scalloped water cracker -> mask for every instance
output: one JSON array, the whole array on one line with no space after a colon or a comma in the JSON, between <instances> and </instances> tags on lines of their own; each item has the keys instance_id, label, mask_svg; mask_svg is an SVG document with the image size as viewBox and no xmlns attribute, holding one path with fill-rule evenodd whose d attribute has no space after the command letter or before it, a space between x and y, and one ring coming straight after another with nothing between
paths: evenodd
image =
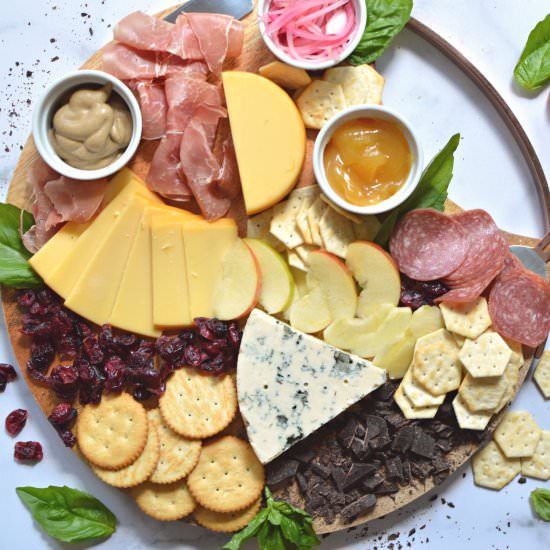
<instances>
[{"instance_id":1,"label":"scalloped water cracker","mask_svg":"<svg viewBox=\"0 0 550 550\"><path fill-rule=\"evenodd\" d=\"M516 362L511 359L505 370L503 377L505 377L507 382L506 389L500 401L496 407L494 411L496 413L500 412L504 407L510 403L515 394L515 392L519 382L519 372L520 366Z\"/></svg>"},{"instance_id":2,"label":"scalloped water cracker","mask_svg":"<svg viewBox=\"0 0 550 550\"><path fill-rule=\"evenodd\" d=\"M320 188L314 185L312 191L307 194L303 199L299 210L296 217L296 224L303 238L305 244L310 245L314 244L313 238L308 220L307 212L320 195Z\"/></svg>"},{"instance_id":3,"label":"scalloped water cracker","mask_svg":"<svg viewBox=\"0 0 550 550\"><path fill-rule=\"evenodd\" d=\"M160 450L159 438L157 430L153 422L149 419L148 436L146 445L140 456L130 465L120 470L108 470L91 465L94 472L103 482L115 487L124 488L133 487L147 481L155 469L159 460Z\"/></svg>"},{"instance_id":4,"label":"scalloped water cracker","mask_svg":"<svg viewBox=\"0 0 550 550\"><path fill-rule=\"evenodd\" d=\"M477 485L491 489L500 490L511 481L521 470L521 464L519 459L510 459L506 457L492 440L482 449L475 454L472 460L472 467L474 475L474 480Z\"/></svg>"},{"instance_id":5,"label":"scalloped water cracker","mask_svg":"<svg viewBox=\"0 0 550 550\"><path fill-rule=\"evenodd\" d=\"M427 407L437 407L443 403L445 398L445 394L434 396L423 388L420 384L418 384L412 375L412 364L406 372L400 385L402 386L405 394L409 399L414 407L418 408Z\"/></svg>"},{"instance_id":6,"label":"scalloped water cracker","mask_svg":"<svg viewBox=\"0 0 550 550\"><path fill-rule=\"evenodd\" d=\"M510 411L506 413L494 432L493 437L506 457L511 458L517 458L530 457L534 454L542 432L528 411Z\"/></svg>"},{"instance_id":7,"label":"scalloped water cracker","mask_svg":"<svg viewBox=\"0 0 550 550\"><path fill-rule=\"evenodd\" d=\"M320 231L320 220L329 207L328 204L318 197L306 213L309 226L312 238L314 244L320 247L324 246Z\"/></svg>"},{"instance_id":8,"label":"scalloped water cracker","mask_svg":"<svg viewBox=\"0 0 550 550\"><path fill-rule=\"evenodd\" d=\"M287 260L289 265L303 272L307 272L308 268L298 253L294 250L287 250Z\"/></svg>"},{"instance_id":9,"label":"scalloped water cracker","mask_svg":"<svg viewBox=\"0 0 550 550\"><path fill-rule=\"evenodd\" d=\"M318 250L318 247L313 245L308 245L304 244L297 247L294 250L298 255L300 258L304 263L306 267L309 265L309 254L313 251Z\"/></svg>"},{"instance_id":10,"label":"scalloped water cracker","mask_svg":"<svg viewBox=\"0 0 550 550\"><path fill-rule=\"evenodd\" d=\"M461 349L466 339L465 337L455 333L452 333L452 335L459 349Z\"/></svg>"},{"instance_id":11,"label":"scalloped water cracker","mask_svg":"<svg viewBox=\"0 0 550 550\"><path fill-rule=\"evenodd\" d=\"M438 410L438 406L428 407L415 407L409 398L405 394L401 384L394 393L394 399L406 419L430 419L435 417Z\"/></svg>"},{"instance_id":12,"label":"scalloped water cracker","mask_svg":"<svg viewBox=\"0 0 550 550\"><path fill-rule=\"evenodd\" d=\"M548 399L550 398L550 350L545 350L540 358L534 373L533 378L545 398Z\"/></svg>"},{"instance_id":13,"label":"scalloped water cracker","mask_svg":"<svg viewBox=\"0 0 550 550\"><path fill-rule=\"evenodd\" d=\"M314 80L301 92L296 100L296 103L300 111L306 127L316 129L320 129L335 115L344 110L347 106L346 100L342 86L340 84L323 80Z\"/></svg>"},{"instance_id":14,"label":"scalloped water cracker","mask_svg":"<svg viewBox=\"0 0 550 550\"><path fill-rule=\"evenodd\" d=\"M473 302L458 304L442 303L440 307L445 323L447 329L452 332L458 334L467 338L474 339L481 335L491 324L486 298L481 297Z\"/></svg>"},{"instance_id":15,"label":"scalloped water cracker","mask_svg":"<svg viewBox=\"0 0 550 550\"><path fill-rule=\"evenodd\" d=\"M550 431L543 431L540 438L532 458L521 458L521 471L523 475L534 478L546 481L550 479Z\"/></svg>"},{"instance_id":16,"label":"scalloped water cracker","mask_svg":"<svg viewBox=\"0 0 550 550\"><path fill-rule=\"evenodd\" d=\"M429 333L422 336L417 339L416 348L417 350L421 348L426 345L437 343L443 343L449 347L449 349L453 349L458 352L455 341L451 333L444 328L439 329Z\"/></svg>"},{"instance_id":17,"label":"scalloped water cracker","mask_svg":"<svg viewBox=\"0 0 550 550\"><path fill-rule=\"evenodd\" d=\"M349 220L338 214L336 211L329 207L324 213L319 222L319 228L324 247L327 251L345 259L348 245L355 240L355 235L353 229L353 223Z\"/></svg>"},{"instance_id":18,"label":"scalloped water cracker","mask_svg":"<svg viewBox=\"0 0 550 550\"><path fill-rule=\"evenodd\" d=\"M235 512L227 513L214 512L199 505L194 512L193 517L198 524L213 531L219 532L230 533L242 529L255 517L259 510L261 505L261 498L247 508Z\"/></svg>"},{"instance_id":19,"label":"scalloped water cracker","mask_svg":"<svg viewBox=\"0 0 550 550\"><path fill-rule=\"evenodd\" d=\"M457 394L452 403L456 418L460 428L474 430L484 430L488 424L492 417L492 412L485 411L475 412L470 411L460 395L461 394Z\"/></svg>"},{"instance_id":20,"label":"scalloped water cracker","mask_svg":"<svg viewBox=\"0 0 550 550\"><path fill-rule=\"evenodd\" d=\"M492 377L474 378L467 372L461 384L458 392L468 407L470 411L474 412L483 411L494 411L497 407L505 394L508 384L508 379L505 373L499 377Z\"/></svg>"},{"instance_id":21,"label":"scalloped water cracker","mask_svg":"<svg viewBox=\"0 0 550 550\"><path fill-rule=\"evenodd\" d=\"M355 66L343 66L327 69L324 74L324 80L340 84L342 87L347 106L366 104L381 104L382 100L382 96L385 80L374 68L367 64Z\"/></svg>"},{"instance_id":22,"label":"scalloped water cracker","mask_svg":"<svg viewBox=\"0 0 550 550\"><path fill-rule=\"evenodd\" d=\"M376 216L363 216L360 224L353 223L353 230L355 235L355 239L358 240L374 241L375 238L381 226L381 225Z\"/></svg>"},{"instance_id":23,"label":"scalloped water cracker","mask_svg":"<svg viewBox=\"0 0 550 550\"><path fill-rule=\"evenodd\" d=\"M132 495L141 510L146 514L160 521L172 521L184 518L193 512L196 506L196 503L189 491L185 481L179 481L171 484L159 485L151 482L147 482L132 489Z\"/></svg>"},{"instance_id":24,"label":"scalloped water cracker","mask_svg":"<svg viewBox=\"0 0 550 550\"><path fill-rule=\"evenodd\" d=\"M247 236L251 238L261 239L278 251L285 251L285 245L270 232L270 226L273 215L273 209L271 208L261 213L253 216L248 219L247 232Z\"/></svg>"},{"instance_id":25,"label":"scalloped water cracker","mask_svg":"<svg viewBox=\"0 0 550 550\"><path fill-rule=\"evenodd\" d=\"M474 340L467 339L464 344L459 353L459 357L467 371L474 377L498 376L502 375L513 353L506 343L498 333L494 332L486 332Z\"/></svg>"},{"instance_id":26,"label":"scalloped water cracker","mask_svg":"<svg viewBox=\"0 0 550 550\"><path fill-rule=\"evenodd\" d=\"M362 216L347 211L334 203L323 193L321 193L320 198L334 210L339 214L353 222L355 224L362 224L363 218L367 217L371 218L376 219L376 216Z\"/></svg>"},{"instance_id":27,"label":"scalloped water cracker","mask_svg":"<svg viewBox=\"0 0 550 550\"><path fill-rule=\"evenodd\" d=\"M450 346L446 343L442 342L422 346L416 349L414 359L413 370L412 374L417 382L434 396L442 395L459 388L462 378L462 369L455 346Z\"/></svg>"}]
</instances>

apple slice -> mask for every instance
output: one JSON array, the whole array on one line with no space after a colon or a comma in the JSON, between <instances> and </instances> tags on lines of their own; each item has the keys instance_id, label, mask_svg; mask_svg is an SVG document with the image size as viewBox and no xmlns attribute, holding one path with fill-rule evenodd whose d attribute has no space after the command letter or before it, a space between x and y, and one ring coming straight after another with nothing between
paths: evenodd
<instances>
[{"instance_id":1,"label":"apple slice","mask_svg":"<svg viewBox=\"0 0 550 550\"><path fill-rule=\"evenodd\" d=\"M397 341L401 339L408 328L412 317L412 312L410 308L403 307L399 307L393 309L375 332L363 336L358 338L357 345L350 351L362 357L371 358L384 351Z\"/></svg>"},{"instance_id":2,"label":"apple slice","mask_svg":"<svg viewBox=\"0 0 550 550\"><path fill-rule=\"evenodd\" d=\"M440 309L436 306L423 305L415 311L413 313L410 326L410 330L413 335L418 338L442 328L445 326Z\"/></svg>"},{"instance_id":3,"label":"apple slice","mask_svg":"<svg viewBox=\"0 0 550 550\"><path fill-rule=\"evenodd\" d=\"M352 319L355 315L357 304L357 295L355 282L350 272L339 258L328 252L320 250L309 253L309 270L308 284L318 281L327 303L331 316L333 320L344 318Z\"/></svg>"},{"instance_id":4,"label":"apple slice","mask_svg":"<svg viewBox=\"0 0 550 550\"><path fill-rule=\"evenodd\" d=\"M213 292L213 308L215 317L222 320L238 319L248 314L257 304L261 290L261 273L259 263L251 249L242 239L238 239L232 247L225 255L222 261L222 275Z\"/></svg>"},{"instance_id":5,"label":"apple slice","mask_svg":"<svg viewBox=\"0 0 550 550\"><path fill-rule=\"evenodd\" d=\"M317 286L312 289L304 296L298 299L290 308L290 323L292 327L306 333L314 333L322 331L330 324L332 320L329 308L324 294L320 286Z\"/></svg>"},{"instance_id":6,"label":"apple slice","mask_svg":"<svg viewBox=\"0 0 550 550\"><path fill-rule=\"evenodd\" d=\"M396 379L403 378L413 359L416 341L416 337L412 335L408 329L401 339L393 344L385 350L377 354L373 360L375 365L386 370L391 379Z\"/></svg>"},{"instance_id":7,"label":"apple slice","mask_svg":"<svg viewBox=\"0 0 550 550\"><path fill-rule=\"evenodd\" d=\"M371 308L383 303L387 303L398 306L401 289L400 275L396 264L389 254L376 244L368 241L355 241L348 246L346 258L346 264L358 283L363 289L360 295L356 314L360 317L367 317Z\"/></svg>"},{"instance_id":8,"label":"apple slice","mask_svg":"<svg viewBox=\"0 0 550 550\"><path fill-rule=\"evenodd\" d=\"M285 310L292 302L295 284L289 266L280 254L273 248L262 240L248 238L244 241L250 248L258 261L260 269L262 282L259 303L264 310L271 315Z\"/></svg>"}]
</instances>

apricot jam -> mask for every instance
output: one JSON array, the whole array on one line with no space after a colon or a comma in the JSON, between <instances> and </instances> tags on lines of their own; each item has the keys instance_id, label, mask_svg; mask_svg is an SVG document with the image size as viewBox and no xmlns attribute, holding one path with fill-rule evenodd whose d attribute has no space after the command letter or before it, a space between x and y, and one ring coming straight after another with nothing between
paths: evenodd
<instances>
[{"instance_id":1,"label":"apricot jam","mask_svg":"<svg viewBox=\"0 0 550 550\"><path fill-rule=\"evenodd\" d=\"M334 132L324 151L324 165L327 179L334 191L349 203L360 206L375 205L395 194L407 180L412 164L409 145L401 129L394 122L370 118L361 118L346 122Z\"/></svg>"}]
</instances>

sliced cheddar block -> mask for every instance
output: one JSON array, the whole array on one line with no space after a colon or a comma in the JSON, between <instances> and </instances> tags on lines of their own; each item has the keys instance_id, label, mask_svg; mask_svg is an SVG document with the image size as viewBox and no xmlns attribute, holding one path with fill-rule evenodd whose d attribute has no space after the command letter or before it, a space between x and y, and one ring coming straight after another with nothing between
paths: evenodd
<instances>
[{"instance_id":1,"label":"sliced cheddar block","mask_svg":"<svg viewBox=\"0 0 550 550\"><path fill-rule=\"evenodd\" d=\"M304 160L306 148L306 135L303 120L295 104L284 90L266 78L252 73L236 71L229 71L222 74L225 95L228 108L229 118L246 208L249 215L265 210L280 201L294 186L300 174Z\"/></svg>"},{"instance_id":2,"label":"sliced cheddar block","mask_svg":"<svg viewBox=\"0 0 550 550\"><path fill-rule=\"evenodd\" d=\"M190 309L191 319L199 316L214 317L213 296L214 290L222 274L222 259L238 238L236 224L231 220L223 219L212 223L191 221L182 223L182 232L185 249L185 254L187 270L187 278L190 300Z\"/></svg>"},{"instance_id":3,"label":"sliced cheddar block","mask_svg":"<svg viewBox=\"0 0 550 550\"><path fill-rule=\"evenodd\" d=\"M186 272L186 266L183 236L181 232L182 220L171 213L153 214L151 225L152 251L153 297L153 322L156 327L172 327L188 325L192 323L189 304L189 293Z\"/></svg>"},{"instance_id":4,"label":"sliced cheddar block","mask_svg":"<svg viewBox=\"0 0 550 550\"><path fill-rule=\"evenodd\" d=\"M149 190L144 182L133 172L127 168L122 168L109 182L106 191L103 203L107 204L124 189L130 189L139 194L144 198L149 200L154 203L165 205L157 194Z\"/></svg>"},{"instance_id":5,"label":"sliced cheddar block","mask_svg":"<svg viewBox=\"0 0 550 550\"><path fill-rule=\"evenodd\" d=\"M72 290L65 301L65 306L78 314L99 325L106 323L110 316L123 278L128 267L128 259L139 228L139 224L148 201L134 193L125 209L118 214L111 225L105 232L105 237L101 245L93 248L92 256ZM79 249L80 253L86 255L82 260L82 264L89 256L91 251ZM76 263L81 263L77 254Z\"/></svg>"}]
</instances>

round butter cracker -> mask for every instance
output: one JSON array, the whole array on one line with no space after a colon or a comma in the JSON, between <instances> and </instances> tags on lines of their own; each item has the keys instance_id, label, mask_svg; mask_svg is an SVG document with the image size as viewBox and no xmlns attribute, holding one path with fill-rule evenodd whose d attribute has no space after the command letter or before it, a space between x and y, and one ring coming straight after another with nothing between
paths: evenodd
<instances>
[{"instance_id":1,"label":"round butter cracker","mask_svg":"<svg viewBox=\"0 0 550 550\"><path fill-rule=\"evenodd\" d=\"M193 515L196 522L202 526L213 531L229 533L243 529L257 514L260 509L261 503L261 497L248 507L236 512L225 513L215 512L207 509L201 506L197 507Z\"/></svg>"},{"instance_id":2,"label":"round butter cracker","mask_svg":"<svg viewBox=\"0 0 550 550\"><path fill-rule=\"evenodd\" d=\"M227 513L239 511L252 505L260 496L264 485L265 475L263 466L259 461L250 445L246 442L234 436L224 436L217 440L204 445L197 465L187 479L189 490L200 505L215 512Z\"/></svg>"},{"instance_id":3,"label":"round butter cracker","mask_svg":"<svg viewBox=\"0 0 550 550\"><path fill-rule=\"evenodd\" d=\"M125 392L118 395L104 395L99 405L86 405L82 410L78 418L77 438L79 449L89 462L104 469L115 470L121 469L131 464L139 457L146 445L148 434L148 422L145 408Z\"/></svg>"},{"instance_id":4,"label":"round butter cracker","mask_svg":"<svg viewBox=\"0 0 550 550\"><path fill-rule=\"evenodd\" d=\"M181 519L192 513L196 506L196 503L189 491L185 481L179 481L175 483L161 485L147 482L133 489L132 494L135 499L138 506L144 513L160 521L171 521Z\"/></svg>"}]
</instances>

